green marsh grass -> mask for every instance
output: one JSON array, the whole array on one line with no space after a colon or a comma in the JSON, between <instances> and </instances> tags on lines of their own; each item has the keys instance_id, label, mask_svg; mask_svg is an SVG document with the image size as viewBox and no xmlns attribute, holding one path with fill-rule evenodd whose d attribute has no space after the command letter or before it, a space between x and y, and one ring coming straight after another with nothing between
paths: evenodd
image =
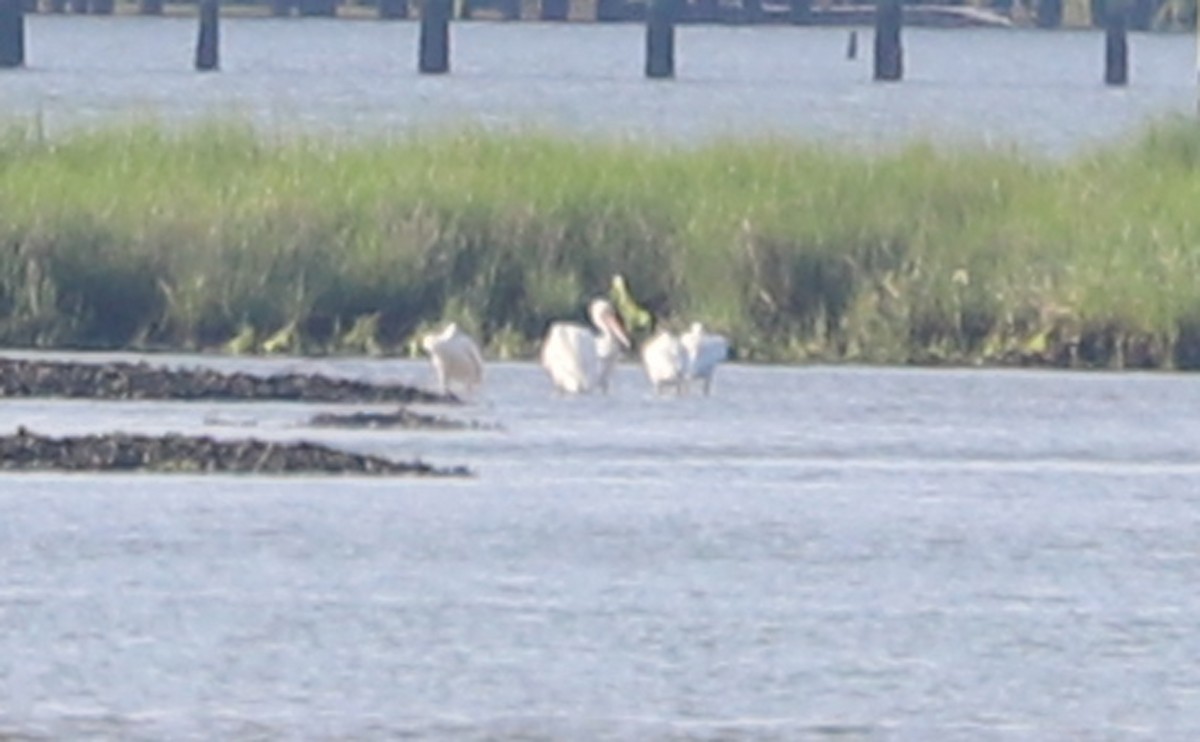
<instances>
[{"instance_id":1,"label":"green marsh grass","mask_svg":"<svg viewBox=\"0 0 1200 742\"><path fill-rule=\"evenodd\" d=\"M696 148L573 139L542 133L457 132L344 142L266 136L237 121L208 122L179 130L151 122L69 133L49 140L30 128L10 124L0 134L0 341L9 346L214 349L241 352L403 352L417 334L450 318L459 321L500 357L529 357L550 320L583 317L583 305L619 272L664 325L680 328L697 318L731 336L742 358L773 361L1040 363L1094 367L1198 367L1200 356L1200 128L1187 120L1155 123L1134 139L1062 161L917 142L896 150L870 153L788 141L720 142Z\"/></svg>"}]
</instances>

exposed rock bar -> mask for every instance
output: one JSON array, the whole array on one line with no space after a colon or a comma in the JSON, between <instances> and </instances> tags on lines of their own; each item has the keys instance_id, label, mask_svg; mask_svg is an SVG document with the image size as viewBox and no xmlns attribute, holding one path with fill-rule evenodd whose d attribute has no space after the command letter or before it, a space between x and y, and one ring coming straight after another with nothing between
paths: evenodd
<instances>
[{"instance_id":1,"label":"exposed rock bar","mask_svg":"<svg viewBox=\"0 0 1200 742\"><path fill-rule=\"evenodd\" d=\"M244 400L285 400L323 402L453 402L455 397L438 395L407 385L380 385L349 379L337 379L318 374L293 373L262 377L241 372L227 373L205 368L175 369L128 362L88 363L0 358L0 397L62 397L107 399Z\"/></svg>"},{"instance_id":2,"label":"exposed rock bar","mask_svg":"<svg viewBox=\"0 0 1200 742\"><path fill-rule=\"evenodd\" d=\"M0 470L14 470L191 472L277 474L335 474L393 476L470 476L465 467L438 468L421 461L399 462L381 457L351 453L308 442L273 442L254 439L228 440L170 434L162 436L133 435L118 433L57 438L40 435L22 427L13 435L0 437Z\"/></svg>"},{"instance_id":3,"label":"exposed rock bar","mask_svg":"<svg viewBox=\"0 0 1200 742\"><path fill-rule=\"evenodd\" d=\"M359 428L373 429L380 428L394 428L424 430L482 430L495 429L495 426L473 421L465 421L443 416L421 414L402 407L393 412L358 412L345 414L335 413L320 413L311 418L310 425L320 427Z\"/></svg>"}]
</instances>

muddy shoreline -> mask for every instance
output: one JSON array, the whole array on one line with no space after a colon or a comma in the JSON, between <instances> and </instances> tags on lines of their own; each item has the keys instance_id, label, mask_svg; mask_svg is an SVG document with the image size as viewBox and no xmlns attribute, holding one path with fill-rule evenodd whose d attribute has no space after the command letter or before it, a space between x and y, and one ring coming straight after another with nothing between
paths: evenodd
<instances>
[{"instance_id":1,"label":"muddy shoreline","mask_svg":"<svg viewBox=\"0 0 1200 742\"><path fill-rule=\"evenodd\" d=\"M121 400L279 400L313 402L345 402L454 403L459 401L451 395L440 395L411 386L399 384L376 384L315 374L293 373L269 376L257 376L242 372L226 373L204 368L174 369L143 363L116 362L90 363L63 361L36 361L0 357L0 397L12 398L39 397L87 398Z\"/></svg>"},{"instance_id":2,"label":"muddy shoreline","mask_svg":"<svg viewBox=\"0 0 1200 742\"><path fill-rule=\"evenodd\" d=\"M353 453L306 441L282 442L253 439L220 440L209 437L172 434L153 436L112 433L58 438L47 436L19 427L15 434L0 437L0 471L131 472L174 473L320 474L339 475L450 477L466 477L472 474L466 467L436 467L419 460L404 462L377 456Z\"/></svg>"}]
</instances>

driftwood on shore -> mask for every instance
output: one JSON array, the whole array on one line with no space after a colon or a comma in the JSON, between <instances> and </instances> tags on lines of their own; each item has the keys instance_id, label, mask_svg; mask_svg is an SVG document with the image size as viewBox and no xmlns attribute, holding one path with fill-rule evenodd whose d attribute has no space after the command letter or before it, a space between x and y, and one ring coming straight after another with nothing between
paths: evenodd
<instances>
[{"instance_id":1,"label":"driftwood on shore","mask_svg":"<svg viewBox=\"0 0 1200 742\"><path fill-rule=\"evenodd\" d=\"M118 433L57 438L40 435L20 426L15 434L0 437L0 469L38 471L121 471L276 474L340 474L386 476L470 476L465 467L439 468L420 461L399 462L381 457L351 453L308 442L273 442L254 439L228 440L179 435L149 436Z\"/></svg>"},{"instance_id":2,"label":"driftwood on shore","mask_svg":"<svg viewBox=\"0 0 1200 742\"><path fill-rule=\"evenodd\" d=\"M174 369L127 362L88 363L0 358L0 397L62 397L112 399L239 400L282 400L324 402L377 402L428 403L457 401L453 396L436 394L410 386L398 384L373 384L350 379L337 379L318 374L293 373L262 377L241 372L225 373L211 369Z\"/></svg>"}]
</instances>

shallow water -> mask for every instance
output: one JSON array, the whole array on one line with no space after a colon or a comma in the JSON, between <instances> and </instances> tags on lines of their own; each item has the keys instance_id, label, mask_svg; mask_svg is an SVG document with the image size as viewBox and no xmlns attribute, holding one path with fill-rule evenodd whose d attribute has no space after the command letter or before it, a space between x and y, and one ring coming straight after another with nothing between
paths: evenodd
<instances>
[{"instance_id":1,"label":"shallow water","mask_svg":"<svg viewBox=\"0 0 1200 742\"><path fill-rule=\"evenodd\" d=\"M307 131L347 137L469 125L501 129L534 127L589 136L628 137L696 144L717 137L759 138L770 135L870 146L885 145L921 136L1065 154L1111 139L1165 113L1193 113L1196 103L1196 41L1190 34L1131 34L1131 85L1113 89L1102 85L1103 33L1088 31L906 29L906 81L895 86L871 83L870 30L861 29L863 53L854 62L844 58L848 29L779 27L682 27L677 36L677 80L652 82L643 78L644 28L638 24L457 23L453 28L452 74L422 77L415 72L418 25L412 22L228 19L222 22L222 72L200 75L191 70L197 25L193 19L33 16L28 19L28 69L0 74L0 109L19 120L36 120L49 133L77 125L128 119L182 121L213 115L246 116L268 131L286 135Z\"/></svg>"},{"instance_id":2,"label":"shallow water","mask_svg":"<svg viewBox=\"0 0 1200 742\"><path fill-rule=\"evenodd\" d=\"M200 739L352 738L357 739L1193 739L1200 730L1200 552L1199 423L1200 386L1190 376L1164 375L727 366L712 398L654 399L636 366L624 366L610 398L556 399L539 369L527 364L493 364L485 398L455 414L503 424L504 431L437 432L313 430L303 422L323 405L6 400L0 403L0 426L60 433L119 429L307 438L389 455L471 465L478 477L466 481L34 474L0 476L0 734L45 738ZM300 369L368 378L427 382L425 365L398 361L223 360L159 357L154 362L208 363L264 373Z\"/></svg>"}]
</instances>

